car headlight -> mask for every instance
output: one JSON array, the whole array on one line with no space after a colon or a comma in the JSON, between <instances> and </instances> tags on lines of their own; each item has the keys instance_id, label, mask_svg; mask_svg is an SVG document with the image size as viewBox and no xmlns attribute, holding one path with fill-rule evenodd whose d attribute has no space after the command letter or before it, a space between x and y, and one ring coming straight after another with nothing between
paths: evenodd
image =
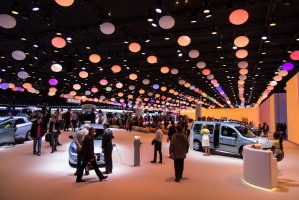
<instances>
[{"instance_id":1,"label":"car headlight","mask_svg":"<svg viewBox=\"0 0 299 200\"><path fill-rule=\"evenodd\" d=\"M77 149L75 147L71 146L70 148L70 152L74 154L77 154Z\"/></svg>"}]
</instances>

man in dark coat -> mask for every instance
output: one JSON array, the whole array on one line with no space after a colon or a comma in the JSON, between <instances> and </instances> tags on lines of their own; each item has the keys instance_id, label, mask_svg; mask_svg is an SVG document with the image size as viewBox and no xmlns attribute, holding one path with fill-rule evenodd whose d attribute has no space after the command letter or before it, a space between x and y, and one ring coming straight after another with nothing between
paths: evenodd
<instances>
[{"instance_id":1,"label":"man in dark coat","mask_svg":"<svg viewBox=\"0 0 299 200\"><path fill-rule=\"evenodd\" d=\"M187 137L183 132L183 129L181 125L177 125L176 130L178 131L172 136L170 146L170 151L171 155L174 160L175 176L175 181L178 182L179 182L182 177L184 168L184 159L186 158L186 154L187 152L188 154L189 144Z\"/></svg>"},{"instance_id":2,"label":"man in dark coat","mask_svg":"<svg viewBox=\"0 0 299 200\"><path fill-rule=\"evenodd\" d=\"M82 180L83 171L85 168L88 162L90 162L100 181L101 181L107 178L109 176L104 176L98 168L94 152L94 148L93 135L95 134L95 130L92 126L89 130L89 134L86 136L84 138L82 145L82 151L83 161L77 173L77 177L76 182L84 182L86 181Z\"/></svg>"},{"instance_id":3,"label":"man in dark coat","mask_svg":"<svg viewBox=\"0 0 299 200\"><path fill-rule=\"evenodd\" d=\"M102 147L104 154L105 163L105 167L106 171L103 173L106 174L112 173L113 166L112 161L112 153L113 147L112 140L114 137L112 132L109 128L109 124L107 123L105 123L104 126L104 131L102 143Z\"/></svg>"},{"instance_id":4,"label":"man in dark coat","mask_svg":"<svg viewBox=\"0 0 299 200\"><path fill-rule=\"evenodd\" d=\"M42 121L42 117L37 117L36 121L32 124L31 132L31 136L33 139L33 154L37 154L39 157L41 154L41 148L42 138L46 132L45 127ZM38 151L36 151L36 146L38 143Z\"/></svg>"}]
</instances>

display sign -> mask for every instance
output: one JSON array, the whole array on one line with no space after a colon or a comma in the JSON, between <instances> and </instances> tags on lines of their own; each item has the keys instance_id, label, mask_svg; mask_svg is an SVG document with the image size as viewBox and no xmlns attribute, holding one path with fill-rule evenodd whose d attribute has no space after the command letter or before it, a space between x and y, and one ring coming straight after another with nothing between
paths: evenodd
<instances>
[{"instance_id":1,"label":"display sign","mask_svg":"<svg viewBox=\"0 0 299 200\"><path fill-rule=\"evenodd\" d=\"M81 104L81 100L68 98L66 100L67 103L77 104Z\"/></svg>"}]
</instances>

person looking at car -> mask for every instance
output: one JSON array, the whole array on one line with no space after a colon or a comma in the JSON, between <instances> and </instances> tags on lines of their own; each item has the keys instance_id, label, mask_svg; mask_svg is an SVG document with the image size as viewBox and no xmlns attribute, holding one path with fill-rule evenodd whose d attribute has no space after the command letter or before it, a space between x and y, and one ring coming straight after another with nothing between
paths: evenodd
<instances>
[{"instance_id":1,"label":"person looking at car","mask_svg":"<svg viewBox=\"0 0 299 200\"><path fill-rule=\"evenodd\" d=\"M76 132L74 136L74 141L76 146L77 152L77 166L76 171L74 175L77 175L82 161L83 159L82 151L82 147L83 141L85 136L88 135L90 126L89 124L85 124L82 129ZM89 175L89 172L86 166L85 170L85 174L88 175Z\"/></svg>"},{"instance_id":2,"label":"person looking at car","mask_svg":"<svg viewBox=\"0 0 299 200\"><path fill-rule=\"evenodd\" d=\"M186 157L187 152L188 154L189 144L187 135L183 133L183 130L181 125L178 125L176 128L177 131L176 132L171 138L170 147L170 153L173 159L174 159L175 177L175 181L178 182L179 182L182 177L184 168L184 160Z\"/></svg>"},{"instance_id":3,"label":"person looking at car","mask_svg":"<svg viewBox=\"0 0 299 200\"><path fill-rule=\"evenodd\" d=\"M54 114L51 119L49 127L49 133L51 136L51 143L52 149L51 153L55 153L53 152L57 151L57 146L61 145L60 144L58 141L58 138L60 134L60 123L59 123L57 115Z\"/></svg>"},{"instance_id":4,"label":"person looking at car","mask_svg":"<svg viewBox=\"0 0 299 200\"><path fill-rule=\"evenodd\" d=\"M89 130L89 131L88 135L85 136L82 145L82 151L83 161L77 173L76 183L77 182L84 182L86 181L82 180L83 171L89 162L90 162L100 181L101 181L107 178L109 176L104 176L98 168L95 155L94 152L94 142L93 135L95 134L95 130L92 126Z\"/></svg>"},{"instance_id":5,"label":"person looking at car","mask_svg":"<svg viewBox=\"0 0 299 200\"><path fill-rule=\"evenodd\" d=\"M204 156L205 155L206 156L210 156L209 139L210 132L208 128L207 130L207 125L205 124L203 124L203 127L201 131L202 139L202 147L204 148L205 152Z\"/></svg>"},{"instance_id":6,"label":"person looking at car","mask_svg":"<svg viewBox=\"0 0 299 200\"><path fill-rule=\"evenodd\" d=\"M105 163L105 167L106 171L103 173L106 174L112 173L113 166L112 159L112 154L113 148L112 139L114 138L113 133L109 128L109 124L107 123L105 123L104 126L104 131L102 143L102 147L104 155Z\"/></svg>"},{"instance_id":7,"label":"person looking at car","mask_svg":"<svg viewBox=\"0 0 299 200\"><path fill-rule=\"evenodd\" d=\"M42 117L37 117L37 120L33 122L33 124L31 130L31 136L33 139L33 154L37 154L39 156L41 155L41 151L42 139L43 135L44 137L45 131L44 125L42 121ZM36 147L38 144L38 151L36 151Z\"/></svg>"}]
</instances>

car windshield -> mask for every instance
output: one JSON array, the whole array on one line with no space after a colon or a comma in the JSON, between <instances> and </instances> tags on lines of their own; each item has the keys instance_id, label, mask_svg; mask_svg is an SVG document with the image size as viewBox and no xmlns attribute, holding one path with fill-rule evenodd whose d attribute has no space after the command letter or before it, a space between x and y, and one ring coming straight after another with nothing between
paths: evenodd
<instances>
[{"instance_id":1,"label":"car windshield","mask_svg":"<svg viewBox=\"0 0 299 200\"><path fill-rule=\"evenodd\" d=\"M241 135L248 138L252 138L256 137L256 136L253 131L252 131L246 127L244 126L235 126L235 128L239 131Z\"/></svg>"}]
</instances>

